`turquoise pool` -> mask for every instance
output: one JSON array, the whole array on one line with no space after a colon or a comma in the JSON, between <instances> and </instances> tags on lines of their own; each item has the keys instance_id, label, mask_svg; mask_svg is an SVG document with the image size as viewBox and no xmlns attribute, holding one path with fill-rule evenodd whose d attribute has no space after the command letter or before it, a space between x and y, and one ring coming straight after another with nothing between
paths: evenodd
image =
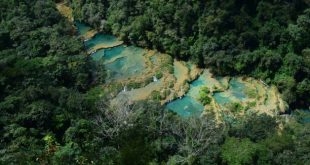
<instances>
[{"instance_id":1,"label":"turquoise pool","mask_svg":"<svg viewBox=\"0 0 310 165\"><path fill-rule=\"evenodd\" d=\"M107 59L107 61L112 59L116 57L118 57L123 53L126 48L125 46L120 46L116 47L107 49L105 49L105 52L104 57L106 61Z\"/></svg>"},{"instance_id":2,"label":"turquoise pool","mask_svg":"<svg viewBox=\"0 0 310 165\"><path fill-rule=\"evenodd\" d=\"M224 105L231 102L231 101L229 97L224 94L226 93L220 92L216 92L218 93L214 93L213 97L218 104L223 105Z\"/></svg>"},{"instance_id":3,"label":"turquoise pool","mask_svg":"<svg viewBox=\"0 0 310 165\"><path fill-rule=\"evenodd\" d=\"M108 82L114 80L120 80L125 79L136 76L140 74L144 71L145 66L144 68L145 63L143 55L145 52L145 50L137 47L131 46L120 46L116 47L107 49L102 49L93 54L92 55L93 59L99 61L102 57L104 60L104 64L107 71L108 78Z\"/></svg>"},{"instance_id":4,"label":"turquoise pool","mask_svg":"<svg viewBox=\"0 0 310 165\"><path fill-rule=\"evenodd\" d=\"M206 80L204 74L202 74L198 79L194 81L190 84L190 88L187 94L182 99L178 99L171 102L167 104L167 108L170 110L175 112L181 116L186 117L192 115L200 115L204 109L204 107L201 103L197 101L199 96L199 92L200 88L206 85Z\"/></svg>"},{"instance_id":5,"label":"turquoise pool","mask_svg":"<svg viewBox=\"0 0 310 165\"><path fill-rule=\"evenodd\" d=\"M96 61L104 61L104 65L108 76L107 81L126 79L140 74L144 71L145 67L144 68L145 63L143 55L147 52L143 49L135 46L128 46L122 45L111 48L98 50L90 56ZM117 41L117 38L115 36L104 34L99 33L89 40L84 42L85 46L89 49L98 45L110 45ZM75 26L76 25L81 36L88 31L92 29L88 26L79 22L75 22Z\"/></svg>"},{"instance_id":6,"label":"turquoise pool","mask_svg":"<svg viewBox=\"0 0 310 165\"><path fill-rule=\"evenodd\" d=\"M77 21L74 22L74 23L77 28L77 29L79 33L79 35L83 35L86 34L87 31L91 30L91 28L85 24L83 23L81 23Z\"/></svg>"},{"instance_id":7,"label":"turquoise pool","mask_svg":"<svg viewBox=\"0 0 310 165\"><path fill-rule=\"evenodd\" d=\"M240 82L235 79L232 79L229 83L230 86L229 89L234 97L238 98L237 99L242 101L246 99L246 96L244 92L245 86L244 84Z\"/></svg>"},{"instance_id":8,"label":"turquoise pool","mask_svg":"<svg viewBox=\"0 0 310 165\"><path fill-rule=\"evenodd\" d=\"M170 110L177 113L179 115L183 117L187 117L193 115L200 115L203 110L204 110L204 106L202 105L194 99L188 96L186 96L181 99L176 100L169 103L168 103L166 107Z\"/></svg>"},{"instance_id":9,"label":"turquoise pool","mask_svg":"<svg viewBox=\"0 0 310 165\"><path fill-rule=\"evenodd\" d=\"M99 44L110 45L111 45L117 41L117 38L115 36L104 34L98 33L100 34L97 34L92 38L88 40L84 43L87 48L88 49L89 49Z\"/></svg>"},{"instance_id":10,"label":"turquoise pool","mask_svg":"<svg viewBox=\"0 0 310 165\"><path fill-rule=\"evenodd\" d=\"M92 54L91 57L96 61L104 61L104 65L107 73L107 81L110 82L114 80L118 80L127 79L136 76L144 72L145 66L145 61L143 56L147 51L139 47L122 45L113 48L105 49L101 49ZM207 85L211 89L214 85L214 80L209 78L210 77L209 72L205 71L199 78L191 83L189 91L183 99L178 99L167 104L167 108L175 112L184 117L192 115L199 115L203 111L204 107L198 100L200 88ZM246 99L246 97L243 91L244 85L236 80L232 79L229 84L230 87L228 91L216 93L213 96L216 102L223 105L232 101L229 97L234 97L240 100ZM92 38L84 43L88 49L100 44L105 44L109 45L117 41L117 38L111 35L103 34L97 34ZM82 23L76 22L75 23L81 36L91 29L91 28ZM174 73L177 78L182 76L183 73L176 68ZM152 63L157 63L157 57L155 56L151 58Z\"/></svg>"},{"instance_id":11,"label":"turquoise pool","mask_svg":"<svg viewBox=\"0 0 310 165\"><path fill-rule=\"evenodd\" d=\"M98 61L102 59L106 60L104 56L105 56L105 50L103 49L101 49L91 55L92 58L96 61Z\"/></svg>"},{"instance_id":12,"label":"turquoise pool","mask_svg":"<svg viewBox=\"0 0 310 165\"><path fill-rule=\"evenodd\" d=\"M177 113L182 116L186 116L192 114L199 114L203 111L204 107L198 100L199 98L199 92L202 87L206 86L210 88L214 86L214 80L210 79L208 74L211 74L208 72L204 72L198 79L194 81L190 84L190 88L188 92L184 98L176 100L172 102L167 105L167 108ZM230 103L236 101L244 101L246 98L246 94L245 96L244 91L245 85L237 80L238 79L232 79L229 83L229 89L223 92L217 92L213 94L213 97L215 101L219 104L223 106L228 103ZM190 109L185 109L188 108Z\"/></svg>"}]
</instances>

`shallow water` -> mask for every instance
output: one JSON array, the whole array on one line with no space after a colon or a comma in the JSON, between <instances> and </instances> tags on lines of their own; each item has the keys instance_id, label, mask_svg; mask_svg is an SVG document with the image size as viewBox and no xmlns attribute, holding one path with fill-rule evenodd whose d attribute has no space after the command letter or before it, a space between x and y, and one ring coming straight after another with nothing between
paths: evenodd
<instances>
[{"instance_id":1,"label":"shallow water","mask_svg":"<svg viewBox=\"0 0 310 165\"><path fill-rule=\"evenodd\" d=\"M199 97L199 93L200 89L201 88L207 85L206 78L203 76L204 74L200 76L199 77L199 78L191 83L190 85L190 89L187 94L188 95L194 98L198 98Z\"/></svg>"},{"instance_id":2,"label":"shallow water","mask_svg":"<svg viewBox=\"0 0 310 165\"><path fill-rule=\"evenodd\" d=\"M139 47L122 45L111 48L98 50L91 55L94 60L99 61L103 59L105 67L107 71L107 81L110 82L114 80L121 80L137 76L143 72L145 68L145 60L143 56L147 51ZM198 100L200 88L206 86L212 88L221 83L212 77L209 71L205 70L201 76L190 84L190 88L187 94L181 99L173 101L167 105L167 108L177 113L181 116L199 115L204 110L204 106L196 100ZM243 91L245 85L233 79L229 84L230 87L228 91L216 93L213 96L216 102L223 105L232 101L231 97L241 100L245 99L246 97ZM117 38L111 35L102 34L98 34L84 43L89 50L99 45L112 45L117 42ZM130 92L132 96L138 99L147 97L144 95L153 89L157 90L160 83L154 82L143 88L137 89ZM188 74L188 69L179 62L175 62L174 69L174 74L177 79L177 83L181 84L186 78L185 74ZM81 36L85 34L92 29L91 28L82 23L76 22L75 23ZM154 56L150 58L153 64L158 63L158 58ZM190 69L193 66L189 66Z\"/></svg>"},{"instance_id":3,"label":"shallow water","mask_svg":"<svg viewBox=\"0 0 310 165\"><path fill-rule=\"evenodd\" d=\"M207 83L205 74L202 74L198 79L194 81L190 84L190 88L186 95L182 99L178 99L173 101L168 104L167 103L167 108L171 110L184 117L192 115L200 115L202 112L204 108L204 107L198 100L200 88L206 85Z\"/></svg>"},{"instance_id":4,"label":"shallow water","mask_svg":"<svg viewBox=\"0 0 310 165\"><path fill-rule=\"evenodd\" d=\"M127 46L122 45L111 48L97 50L95 53L91 54L91 56L95 61L99 61L103 59L106 70L108 75L107 80L109 82L113 80L117 80L126 79L140 74L144 71L145 67L144 68L145 63L143 54L147 51L141 48L133 46ZM115 36L99 33L84 43L87 49L91 49L99 45L113 45L118 41ZM75 22L75 24L78 29L80 36L85 34L92 29L85 24L79 22Z\"/></svg>"},{"instance_id":5,"label":"shallow water","mask_svg":"<svg viewBox=\"0 0 310 165\"><path fill-rule=\"evenodd\" d=\"M94 47L99 44L110 45L115 44L113 43L117 42L117 38L116 37L111 35L103 34L99 33L101 34L97 34L92 38L84 43L88 50L89 49L93 47Z\"/></svg>"},{"instance_id":6,"label":"shallow water","mask_svg":"<svg viewBox=\"0 0 310 165\"><path fill-rule=\"evenodd\" d=\"M307 110L303 110L305 113L306 114L303 120L304 123L310 123L310 110L309 109Z\"/></svg>"},{"instance_id":7,"label":"shallow water","mask_svg":"<svg viewBox=\"0 0 310 165\"><path fill-rule=\"evenodd\" d=\"M206 86L210 88L213 88L216 84L220 84L222 83L217 80L222 78L220 76L216 79L212 78L209 71L204 71L202 75L199 76L197 80L193 81L190 85L190 88L185 98L176 100L172 102L167 105L167 108L172 110L176 112L181 115L181 116L185 114L189 115L189 113L198 114L202 112L201 107L203 110L203 105L198 101L199 97L199 93L202 87ZM223 106L228 103L234 102L237 101L243 101L246 99L246 95L244 93L245 84L242 83L236 79L232 79L229 83L229 89L223 92L215 92L212 96L217 103ZM185 111L184 108L186 106L190 107L190 110Z\"/></svg>"},{"instance_id":8,"label":"shallow water","mask_svg":"<svg viewBox=\"0 0 310 165\"><path fill-rule=\"evenodd\" d=\"M117 97L122 97L122 95L126 95L127 96L129 100L134 101L142 100L146 99L150 96L153 91L159 91L163 86L163 85L162 81L158 80L160 81L150 83L144 87L135 89L127 89L129 90L125 92L121 92Z\"/></svg>"},{"instance_id":9,"label":"shallow water","mask_svg":"<svg viewBox=\"0 0 310 165\"><path fill-rule=\"evenodd\" d=\"M197 116L201 114L204 109L204 106L202 105L194 99L188 96L186 96L181 99L176 100L169 103L168 103L166 107L170 110L177 113L179 115L183 117L187 117L193 115L197 115Z\"/></svg>"},{"instance_id":10,"label":"shallow water","mask_svg":"<svg viewBox=\"0 0 310 165\"><path fill-rule=\"evenodd\" d=\"M298 115L299 119L300 118L299 120L303 123L310 123L310 109L302 109L294 111L293 110L293 115Z\"/></svg>"},{"instance_id":11,"label":"shallow water","mask_svg":"<svg viewBox=\"0 0 310 165\"><path fill-rule=\"evenodd\" d=\"M85 24L84 23L76 22L78 21L74 22L75 26L76 26L79 33L79 35L85 35L89 30L90 32L91 28Z\"/></svg>"},{"instance_id":12,"label":"shallow water","mask_svg":"<svg viewBox=\"0 0 310 165\"><path fill-rule=\"evenodd\" d=\"M239 100L243 100L246 99L246 96L244 92L245 86L244 84L240 82L235 79L232 79L229 83L230 86L229 89L233 95L235 97Z\"/></svg>"},{"instance_id":13,"label":"shallow water","mask_svg":"<svg viewBox=\"0 0 310 165\"><path fill-rule=\"evenodd\" d=\"M103 49L99 50L91 55L94 60L97 61L101 60L102 59L106 60L104 56L105 56L105 51L106 50Z\"/></svg>"},{"instance_id":14,"label":"shallow water","mask_svg":"<svg viewBox=\"0 0 310 165\"><path fill-rule=\"evenodd\" d=\"M145 63L143 55L146 51L142 49L137 47L131 46L128 47L124 46L119 46L117 47L112 48L108 49L105 49L103 59L104 57L105 62L105 66L107 70L108 76L109 81L114 80L118 80L125 79L136 76L140 74L144 71L145 66L144 68Z\"/></svg>"},{"instance_id":15,"label":"shallow water","mask_svg":"<svg viewBox=\"0 0 310 165\"><path fill-rule=\"evenodd\" d=\"M229 89L223 92L215 92L213 96L213 97L217 103L221 105L225 105L225 104L237 101L243 101L247 99L247 98L244 92L245 86L246 85L242 83L236 79L231 79L229 83Z\"/></svg>"},{"instance_id":16,"label":"shallow water","mask_svg":"<svg viewBox=\"0 0 310 165\"><path fill-rule=\"evenodd\" d=\"M227 97L227 93L223 92L216 92L218 93L214 93L213 97L218 104L223 105L224 105L231 102L230 98L229 97L228 95Z\"/></svg>"},{"instance_id":17,"label":"shallow water","mask_svg":"<svg viewBox=\"0 0 310 165\"><path fill-rule=\"evenodd\" d=\"M108 76L109 78L113 78L116 79L121 77L125 75L122 74L124 74L122 70L123 70L123 66L124 66L128 59L127 57L123 57L116 59L113 63L109 63L105 65L105 67L107 70Z\"/></svg>"},{"instance_id":18,"label":"shallow water","mask_svg":"<svg viewBox=\"0 0 310 165\"><path fill-rule=\"evenodd\" d=\"M150 59L153 64L158 64L158 59L157 55L153 55Z\"/></svg>"},{"instance_id":19,"label":"shallow water","mask_svg":"<svg viewBox=\"0 0 310 165\"><path fill-rule=\"evenodd\" d=\"M107 61L119 56L121 56L122 52L125 50L125 46L120 46L116 47L107 49L104 49L105 51L104 57Z\"/></svg>"}]
</instances>

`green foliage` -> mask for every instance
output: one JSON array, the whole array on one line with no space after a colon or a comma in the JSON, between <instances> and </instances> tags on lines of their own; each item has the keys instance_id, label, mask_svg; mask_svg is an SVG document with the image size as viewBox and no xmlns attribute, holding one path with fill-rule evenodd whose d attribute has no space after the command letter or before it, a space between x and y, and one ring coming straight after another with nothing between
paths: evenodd
<instances>
[{"instance_id":1,"label":"green foliage","mask_svg":"<svg viewBox=\"0 0 310 165\"><path fill-rule=\"evenodd\" d=\"M9 0L0 2L1 9L0 37L3 42L0 47L0 88L1 92L0 97L0 130L1 141L0 144L0 164L56 164L68 158L67 165L77 157L86 156L80 150L90 149L85 147L82 141L87 139L92 142L92 138L79 136L80 141L71 145L76 137L72 136L65 140L64 135L71 127L74 127L74 120L84 119L94 113L95 109L95 93L91 91L85 93L90 87L92 76L90 67L92 63L89 58L85 55L84 47L78 38L72 35L72 28L68 21L59 14L53 1L13 1ZM57 162L52 163L54 160L54 155ZM87 132L91 132L90 128ZM79 151L75 150L79 147Z\"/></svg>"},{"instance_id":2,"label":"green foliage","mask_svg":"<svg viewBox=\"0 0 310 165\"><path fill-rule=\"evenodd\" d=\"M257 93L255 89L251 89L248 88L245 90L245 94L250 98L256 98L257 97Z\"/></svg>"},{"instance_id":3,"label":"green foliage","mask_svg":"<svg viewBox=\"0 0 310 165\"><path fill-rule=\"evenodd\" d=\"M252 164L253 164L254 155L255 155L257 149L256 144L252 142L248 139L247 138L243 139L233 138L233 137L225 140L225 142L222 147L222 151L221 155L224 161L228 164L233 165Z\"/></svg>"},{"instance_id":4,"label":"green foliage","mask_svg":"<svg viewBox=\"0 0 310 165\"><path fill-rule=\"evenodd\" d=\"M82 21L86 23L90 24L98 29L99 29L103 30L105 27L104 18L106 15L107 7L104 2L99 1L95 0L96 1L90 0L86 0L88 1L71 1L71 6L73 9L73 15L76 20Z\"/></svg>"},{"instance_id":5,"label":"green foliage","mask_svg":"<svg viewBox=\"0 0 310 165\"><path fill-rule=\"evenodd\" d=\"M85 100L86 98L90 103L91 105L95 105L95 103L99 100L104 97L104 95L102 87L98 86L96 87L94 87L88 90L85 96Z\"/></svg>"},{"instance_id":6,"label":"green foliage","mask_svg":"<svg viewBox=\"0 0 310 165\"><path fill-rule=\"evenodd\" d=\"M217 2L213 0L206 2L199 1L191 2L182 0L165 2L160 0L141 1L137 0L130 1L126 0L114 1L109 0L99 1L88 0L72 2L75 17L99 29L109 30L114 34L131 43L145 47L154 48L169 54L173 57L192 61L203 67L210 66L213 72L224 75L234 75L239 74L252 76L277 85L287 101L292 105L308 107L310 103L302 100L308 99L306 91L294 92L297 87L309 77L309 59L306 53L309 48L310 32L309 24L310 16L309 2L304 1L282 2L272 2L261 0L251 3L244 1ZM289 81L282 81L284 76Z\"/></svg>"},{"instance_id":7,"label":"green foliage","mask_svg":"<svg viewBox=\"0 0 310 165\"><path fill-rule=\"evenodd\" d=\"M240 104L242 103L236 102L231 102L233 103L229 103L227 107L228 109L234 113L238 113L242 111L243 109L244 111L244 107Z\"/></svg>"},{"instance_id":8,"label":"green foliage","mask_svg":"<svg viewBox=\"0 0 310 165\"><path fill-rule=\"evenodd\" d=\"M244 121L243 120L237 125L233 127L229 130L230 134L231 135L242 138L249 138L253 141L256 141L261 140L266 138L275 131L277 124L274 118L265 114L258 115L256 114L253 114L245 116Z\"/></svg>"},{"instance_id":9,"label":"green foliage","mask_svg":"<svg viewBox=\"0 0 310 165\"><path fill-rule=\"evenodd\" d=\"M163 95L164 93L164 97L166 97L170 95L171 94L171 90L167 89L165 90L164 91Z\"/></svg>"},{"instance_id":10,"label":"green foliage","mask_svg":"<svg viewBox=\"0 0 310 165\"><path fill-rule=\"evenodd\" d=\"M49 0L45 1L7 0L0 2L0 135L0 164L224 164L310 164L309 153L310 147L309 126L295 122L293 118L286 122L267 115L246 114L235 123L219 123L212 117L205 116L200 118L181 118L166 110L157 102L161 97L161 92L152 92L153 101L119 104L120 108L110 105L108 98L110 91L119 91L124 86L112 83L105 96L102 87L90 86L96 82L104 82L105 74L101 69L92 72L93 68L104 68L92 62L85 54L84 46L78 38L72 35L72 26L57 12L54 1ZM309 69L310 65L309 52L309 3L305 1L277 1L271 2L262 0L253 2L243 1L216 2L212 1L174 1L152 0L148 1L128 0L85 0L83 1L68 1L73 8L75 19L83 21L100 30L110 31L131 43L156 49L168 53L177 58L192 60L201 66L210 66L217 74L244 74L263 79L278 86L286 100L293 105L309 106ZM201 97L204 104L210 103L209 88L203 88ZM232 111L239 111L244 108L239 104L232 104ZM163 67L173 73L172 57L168 65ZM117 133L106 132L111 130Z\"/></svg>"},{"instance_id":11,"label":"green foliage","mask_svg":"<svg viewBox=\"0 0 310 165\"><path fill-rule=\"evenodd\" d=\"M130 82L129 84L128 82L127 88L130 89L136 89L141 87L143 85L140 83L134 82ZM149 84L147 83L152 82L152 80L148 80L146 84Z\"/></svg>"},{"instance_id":12,"label":"green foliage","mask_svg":"<svg viewBox=\"0 0 310 165\"><path fill-rule=\"evenodd\" d=\"M65 164L75 162L77 163L78 162L82 160L78 160L82 157L79 158L80 153L81 155L81 150L78 145L71 142L69 143L66 144L66 145L59 148L57 150L53 156L52 161L55 164Z\"/></svg>"},{"instance_id":13,"label":"green foliage","mask_svg":"<svg viewBox=\"0 0 310 165\"><path fill-rule=\"evenodd\" d=\"M155 100L160 101L161 99L161 95L159 91L152 91L151 96L150 96L152 100Z\"/></svg>"},{"instance_id":14,"label":"green foliage","mask_svg":"<svg viewBox=\"0 0 310 165\"><path fill-rule=\"evenodd\" d=\"M210 92L209 88L206 86L204 88L203 86L200 90L199 95L199 101L204 105L210 104L212 100L213 99L209 96Z\"/></svg>"},{"instance_id":15,"label":"green foliage","mask_svg":"<svg viewBox=\"0 0 310 165\"><path fill-rule=\"evenodd\" d=\"M206 86L205 86L201 88L200 89L201 94L202 93L209 94L210 93L210 89Z\"/></svg>"},{"instance_id":16,"label":"green foliage","mask_svg":"<svg viewBox=\"0 0 310 165\"><path fill-rule=\"evenodd\" d=\"M249 108L254 107L257 105L256 101L252 101L254 102L249 102L247 105Z\"/></svg>"},{"instance_id":17,"label":"green foliage","mask_svg":"<svg viewBox=\"0 0 310 165\"><path fill-rule=\"evenodd\" d=\"M159 79L163 77L163 73L160 71L158 71L158 73L157 71L155 75L157 79Z\"/></svg>"},{"instance_id":18,"label":"green foliage","mask_svg":"<svg viewBox=\"0 0 310 165\"><path fill-rule=\"evenodd\" d=\"M199 101L200 99L200 102L204 105L210 104L212 100L213 99L204 93L201 93L200 96Z\"/></svg>"}]
</instances>

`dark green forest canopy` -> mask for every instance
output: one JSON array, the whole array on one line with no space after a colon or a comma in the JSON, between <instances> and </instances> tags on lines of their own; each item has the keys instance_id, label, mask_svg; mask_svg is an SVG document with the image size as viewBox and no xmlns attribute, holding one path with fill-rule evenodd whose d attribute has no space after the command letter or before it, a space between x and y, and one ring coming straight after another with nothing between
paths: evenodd
<instances>
[{"instance_id":1,"label":"dark green forest canopy","mask_svg":"<svg viewBox=\"0 0 310 165\"><path fill-rule=\"evenodd\" d=\"M84 51L84 47L78 38L74 36L72 26L58 12L53 1L39 1L5 0L0 2L0 95L0 145L1 155L0 164L7 162L14 164L27 164L26 161L33 162L35 158L44 159L46 155L45 149L46 145L42 138L47 135L56 139L56 141L62 144L66 143L64 137L68 129L76 126L93 113L94 108L93 101L87 98L87 92L90 88L92 78L90 70L91 62ZM87 125L87 120L82 124Z\"/></svg>"},{"instance_id":2,"label":"dark green forest canopy","mask_svg":"<svg viewBox=\"0 0 310 165\"><path fill-rule=\"evenodd\" d=\"M71 5L74 10L74 17L78 20L85 22L100 30L109 31L126 41L143 47L154 48L167 53L176 58L192 60L202 67L210 67L217 75L247 75L262 79L269 83L277 85L282 93L284 98L292 107L308 107L310 102L310 41L310 2L306 0L255 0L251 1L245 0L226 0L222 1L214 0L198 0L192 1L182 0L85 0L83 1L72 1Z\"/></svg>"},{"instance_id":3,"label":"dark green forest canopy","mask_svg":"<svg viewBox=\"0 0 310 165\"><path fill-rule=\"evenodd\" d=\"M87 56L83 45L69 22L59 14L53 0L0 0L0 164L127 164L131 165L158 164L246 164L299 165L310 164L310 130L309 123L302 124L302 116L295 120L292 116L287 123L279 116L272 117L262 114L249 114L225 123L217 124L212 115L200 118L182 118L164 109L156 101L150 100L129 105L125 102L121 102L115 107L108 104L109 100L98 96L99 87L94 87L96 83L92 68L96 70L104 80L104 72L95 68L96 64ZM80 0L71 2L75 17L99 29L112 32L128 42L165 51L177 58L194 60L201 65L211 67L217 74L246 74L261 78L278 85L287 98L297 105L307 105L309 101L309 41L309 8L306 1L214 1L161 1L157 0L131 1Z\"/></svg>"}]
</instances>

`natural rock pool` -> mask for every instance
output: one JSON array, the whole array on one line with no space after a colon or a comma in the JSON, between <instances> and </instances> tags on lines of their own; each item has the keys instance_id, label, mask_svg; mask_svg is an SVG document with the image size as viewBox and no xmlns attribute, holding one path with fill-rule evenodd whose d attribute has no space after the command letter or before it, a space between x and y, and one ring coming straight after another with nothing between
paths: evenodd
<instances>
[{"instance_id":1,"label":"natural rock pool","mask_svg":"<svg viewBox=\"0 0 310 165\"><path fill-rule=\"evenodd\" d=\"M228 89L222 92L215 92L213 95L214 98L216 102L223 106L224 105L233 102L241 102L246 100L247 98L247 97L244 92L245 88L245 84L235 79L233 79L229 81L229 85Z\"/></svg>"},{"instance_id":2,"label":"natural rock pool","mask_svg":"<svg viewBox=\"0 0 310 165\"><path fill-rule=\"evenodd\" d=\"M100 49L102 48L95 49L91 56L95 61L100 61L101 59L104 63L105 68L107 72L108 81L126 79L130 77L135 76L143 72L145 63L143 56L146 52L144 49L138 47L132 46L124 46L126 45L115 46L115 43L119 42L115 36L98 33L90 39L84 42L87 49L92 49L99 45L103 45L110 48ZM91 29L87 26L85 24L76 22L76 24L79 34L84 34Z\"/></svg>"},{"instance_id":3,"label":"natural rock pool","mask_svg":"<svg viewBox=\"0 0 310 165\"><path fill-rule=\"evenodd\" d=\"M146 52L142 49L137 47L131 46L127 47L123 46L117 46L119 47L110 48L106 50L105 50L103 58L105 62L104 62L107 72L108 78L106 79L111 80L120 80L125 79L136 76L142 73L145 68L145 62L143 56L143 54Z\"/></svg>"},{"instance_id":4,"label":"natural rock pool","mask_svg":"<svg viewBox=\"0 0 310 165\"><path fill-rule=\"evenodd\" d=\"M96 46L97 45L105 44L106 45L113 45L116 41L117 43L117 38L115 36L104 34L98 33L100 34L97 34L93 37L85 42L84 43L87 49L90 49Z\"/></svg>"},{"instance_id":5,"label":"natural rock pool","mask_svg":"<svg viewBox=\"0 0 310 165\"><path fill-rule=\"evenodd\" d=\"M190 96L186 96L180 99L175 100L169 103L168 103L166 107L170 110L171 110L176 113L183 117L187 117L192 115L196 115L198 116L203 112L204 108L204 106L200 103L191 97Z\"/></svg>"},{"instance_id":6,"label":"natural rock pool","mask_svg":"<svg viewBox=\"0 0 310 165\"><path fill-rule=\"evenodd\" d=\"M91 30L91 27L90 27L83 23L81 23L77 21L75 22L74 23L77 28L79 35L81 35L81 36L86 34L87 32Z\"/></svg>"},{"instance_id":7,"label":"natural rock pool","mask_svg":"<svg viewBox=\"0 0 310 165\"><path fill-rule=\"evenodd\" d=\"M215 87L220 88L224 88L225 84L221 84L221 82L216 79L211 77L211 75L209 71L205 70L199 77L199 78L191 82L189 90L184 98L175 100L167 104L167 108L183 116L187 116L192 113L194 114L198 114L202 112L203 112L204 107L199 101L199 93L202 87L207 87L211 89ZM212 96L218 104L222 105L223 106L226 104L233 102L240 102L246 99L246 94L245 96L244 91L245 85L237 80L236 79L232 79L229 83L229 88L226 90L222 92L215 92Z\"/></svg>"},{"instance_id":8,"label":"natural rock pool","mask_svg":"<svg viewBox=\"0 0 310 165\"><path fill-rule=\"evenodd\" d=\"M193 72L194 65L180 61L164 62L163 58L168 60L169 56L164 55L134 46L126 46L114 36L99 33L98 32L84 42L85 46L92 58L96 61L103 63L107 73L107 83L111 83L117 81L124 84L124 89L128 87L126 84L139 79L144 81L153 77L154 81L135 89L126 89L119 93L116 97L128 97L133 101L146 99L151 95L153 91L158 91L160 96L165 103L168 101L166 108L184 117L195 115L199 116L207 107L212 109L227 108L229 104L238 102L242 105L246 106L246 104L251 103L253 109L269 109L274 110L278 108L283 109L283 102L279 97L276 91L270 90L257 81L253 80L248 80L244 81L238 78L216 77L215 79L209 71L205 69L196 80L192 81L192 77L200 73L198 72ZM204 106L200 101L200 92L202 88L208 88L210 91L210 96L212 104ZM82 23L74 22L80 35L85 35L92 29ZM155 73L162 76L157 80ZM252 98L249 98L247 93L252 93ZM174 72L167 71L170 67Z\"/></svg>"}]
</instances>

